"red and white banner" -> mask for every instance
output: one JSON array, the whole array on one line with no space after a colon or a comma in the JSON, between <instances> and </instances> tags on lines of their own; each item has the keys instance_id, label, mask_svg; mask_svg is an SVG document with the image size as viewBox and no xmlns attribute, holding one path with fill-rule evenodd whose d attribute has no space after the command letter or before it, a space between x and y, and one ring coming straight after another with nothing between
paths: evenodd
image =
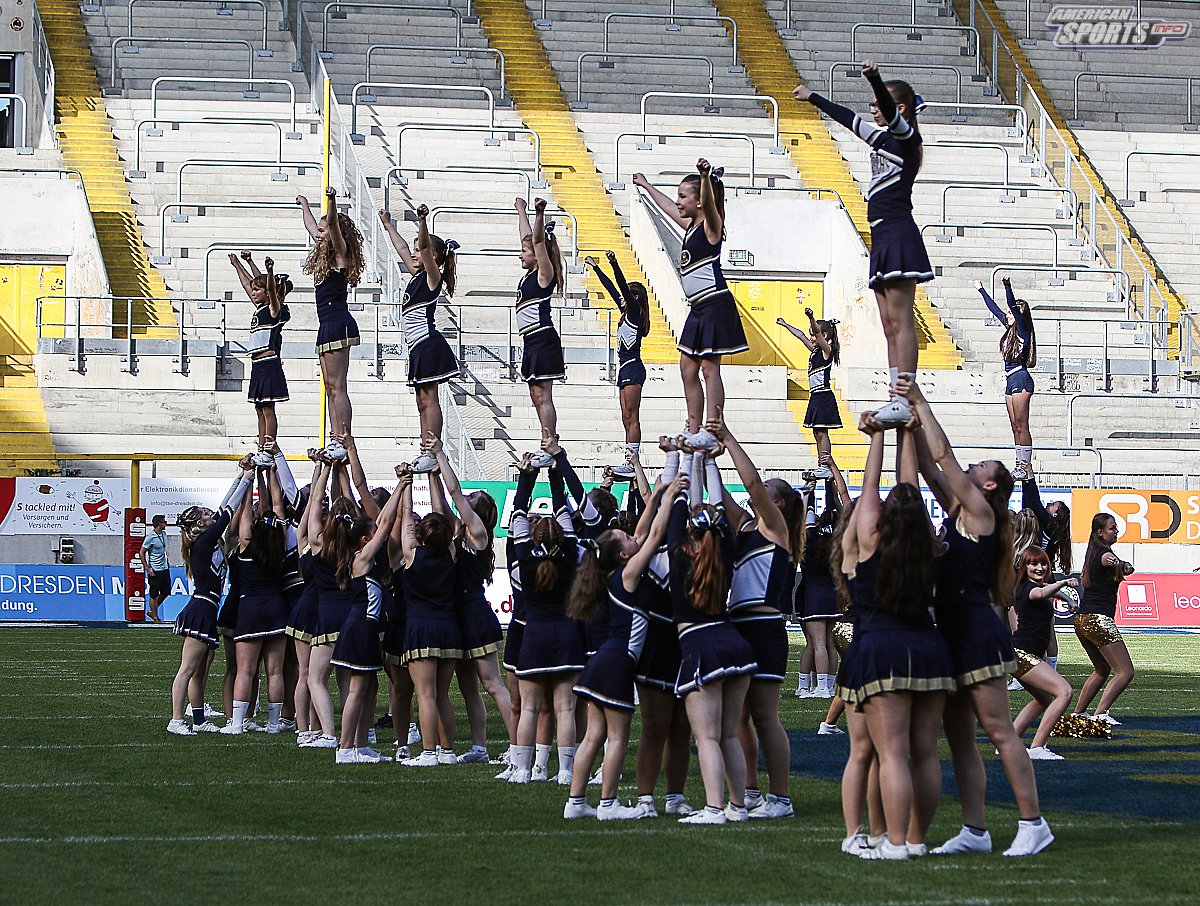
<instances>
[{"instance_id":1,"label":"red and white banner","mask_svg":"<svg viewBox=\"0 0 1200 906\"><path fill-rule=\"evenodd\" d=\"M0 478L0 535L24 535L28 534L117 535L123 530L122 512L130 503L130 484L128 478L97 479L81 478Z\"/></svg>"},{"instance_id":2,"label":"red and white banner","mask_svg":"<svg viewBox=\"0 0 1200 906\"><path fill-rule=\"evenodd\" d=\"M1118 625L1125 627L1200 627L1200 573L1180 574L1133 574L1120 585L1116 618Z\"/></svg>"},{"instance_id":3,"label":"red and white banner","mask_svg":"<svg viewBox=\"0 0 1200 906\"><path fill-rule=\"evenodd\" d=\"M147 582L143 563L140 557L141 548L146 536L146 510L142 508L124 508L124 583L125 619L131 622L144 622L146 617L146 602Z\"/></svg>"}]
</instances>

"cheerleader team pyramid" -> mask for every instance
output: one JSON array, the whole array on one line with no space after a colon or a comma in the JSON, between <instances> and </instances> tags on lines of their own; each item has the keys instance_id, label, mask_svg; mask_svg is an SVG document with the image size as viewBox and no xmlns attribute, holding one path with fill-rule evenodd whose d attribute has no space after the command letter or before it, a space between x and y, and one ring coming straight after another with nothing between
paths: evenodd
<instances>
[{"instance_id":1,"label":"cheerleader team pyramid","mask_svg":"<svg viewBox=\"0 0 1200 906\"><path fill-rule=\"evenodd\" d=\"M346 303L363 270L362 235L328 189L321 218L297 198L313 247L303 268L316 285L317 345L333 442L308 452L313 474L302 490L277 443L276 406L289 398L280 352L292 281L266 258L261 273L249 254L229 257L252 301L250 400L258 410L258 452L243 457L229 491L215 509L193 505L179 516L185 562L196 590L173 627L183 644L168 733L295 733L300 748L330 749L337 765L393 761L374 747L379 670L386 671L396 762L413 768L488 761L485 692L499 711L509 741L497 779L513 784L555 780L568 788L564 819L630 820L669 815L688 825L789 818L789 740L778 715L789 650L785 614L798 614L806 637L797 696L832 698L820 735L849 734L850 752L843 776L844 852L867 860L992 851L985 815L985 771L975 739L978 724L995 746L1021 817L1005 856L1033 856L1055 840L1040 808L1033 760L1063 760L1047 746L1052 729L1064 719L1108 732L1111 707L1134 673L1113 618L1118 584L1132 569L1111 551L1117 532L1111 516L1096 515L1080 582L1070 574L1069 511L1060 501L1044 507L1032 474L1028 413L1036 346L1028 305L1008 292L1005 312L978 286L987 306L1006 327L1001 343L1016 453L1014 470L995 460L961 465L917 381L913 293L934 275L912 215L911 192L921 162L920 99L905 81L884 81L871 60L861 65L876 97L867 120L801 86L793 93L853 131L872 148L870 276L887 342L892 394L857 425L870 441L861 492L852 500L830 447L829 430L842 426L828 376L840 353L836 320L784 326L809 348L811 397L805 424L813 431L820 462L802 487L762 477L735 435L737 416L725 410L721 357L749 349L737 308L723 276L724 194L720 170L702 158L672 199L637 173L634 181L684 233L679 275L690 310L678 344L686 407L685 428L657 438L664 465L652 482L643 463L639 406L646 373L639 351L650 325L646 287L626 281L613 255L587 261L620 309L618 385L627 456L586 493L559 439L552 387L567 371L551 308L563 288L563 260L543 200L514 203L522 242L515 314L524 345L521 370L541 427L542 445L522 456L505 548L514 608L506 638L484 594L496 568L497 502L484 490L466 494L443 449L439 385L459 373L459 363L434 322L438 299L456 292L456 242L429 233L427 207L416 208L416 241L409 245L386 210L379 215L409 275L401 315L421 429L421 454L396 468L393 488L369 488L354 441L346 370L360 333ZM1077 636L1094 666L1070 718L1073 690L1057 672L1052 600L1074 604ZM934 849L925 840L941 797L938 734L949 742L962 812L962 831ZM229 720L220 728L206 717L205 684L222 635L226 638L223 692ZM452 684L464 697L472 747L458 755ZM683 794L695 743L705 802L690 804ZM885 498L880 491L887 432L895 432L895 481ZM1013 722L1005 683L1010 674L1034 696ZM744 507L721 482L722 458L736 471L749 496ZM948 515L935 529L918 488L922 478ZM552 513L532 512L534 485L542 474L550 485ZM637 801L616 799L622 774L636 779ZM642 729L629 775L629 738L635 710ZM414 489L427 486L431 509L422 516L414 508ZM1007 501L1021 481L1025 508L1014 519ZM266 675L266 724L253 715ZM588 802L589 784L601 786L598 807ZM817 481L825 483L824 508L815 505ZM340 718L328 687L336 676ZM1037 723L1029 749L1020 738Z\"/></svg>"}]
</instances>

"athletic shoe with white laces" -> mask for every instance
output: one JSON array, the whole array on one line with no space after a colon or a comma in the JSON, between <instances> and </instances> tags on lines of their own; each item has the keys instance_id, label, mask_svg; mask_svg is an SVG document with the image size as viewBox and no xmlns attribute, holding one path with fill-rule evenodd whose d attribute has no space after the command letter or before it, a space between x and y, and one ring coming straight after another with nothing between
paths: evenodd
<instances>
[{"instance_id":1,"label":"athletic shoe with white laces","mask_svg":"<svg viewBox=\"0 0 1200 906\"><path fill-rule=\"evenodd\" d=\"M1028 751L1031 760L1060 761L1065 760L1064 757L1054 752L1047 746L1040 746L1038 747L1030 747Z\"/></svg>"},{"instance_id":2,"label":"athletic shoe with white laces","mask_svg":"<svg viewBox=\"0 0 1200 906\"><path fill-rule=\"evenodd\" d=\"M602 767L597 770L589 780L587 785L602 785L603 779L603 770Z\"/></svg>"},{"instance_id":3,"label":"athletic shoe with white laces","mask_svg":"<svg viewBox=\"0 0 1200 906\"><path fill-rule=\"evenodd\" d=\"M297 747L305 747L313 740L321 735L316 731L307 730L297 732Z\"/></svg>"},{"instance_id":4,"label":"athletic shoe with white laces","mask_svg":"<svg viewBox=\"0 0 1200 906\"><path fill-rule=\"evenodd\" d=\"M225 716L224 712L216 709L206 702L204 708L204 715L206 719L221 718Z\"/></svg>"},{"instance_id":5,"label":"athletic shoe with white laces","mask_svg":"<svg viewBox=\"0 0 1200 906\"><path fill-rule=\"evenodd\" d=\"M676 815L685 817L693 814L697 811L686 800L682 799L668 800L663 811L669 815Z\"/></svg>"},{"instance_id":6,"label":"athletic shoe with white laces","mask_svg":"<svg viewBox=\"0 0 1200 906\"><path fill-rule=\"evenodd\" d=\"M812 698L814 690L811 688L804 689L798 688L794 693L796 698L805 699Z\"/></svg>"},{"instance_id":7,"label":"athletic shoe with white laces","mask_svg":"<svg viewBox=\"0 0 1200 906\"><path fill-rule=\"evenodd\" d=\"M744 805L747 811L752 811L760 805L765 802L765 798L759 790L755 790L747 789L745 794Z\"/></svg>"},{"instance_id":8,"label":"athletic shoe with white laces","mask_svg":"<svg viewBox=\"0 0 1200 906\"><path fill-rule=\"evenodd\" d=\"M196 735L195 731L184 719L171 719L167 726L167 732L174 735L187 736Z\"/></svg>"},{"instance_id":9,"label":"athletic shoe with white laces","mask_svg":"<svg viewBox=\"0 0 1200 906\"><path fill-rule=\"evenodd\" d=\"M538 451L532 455L529 463L532 468L540 470L550 467L554 462L553 457L548 453L544 451Z\"/></svg>"},{"instance_id":10,"label":"athletic shoe with white laces","mask_svg":"<svg viewBox=\"0 0 1200 906\"><path fill-rule=\"evenodd\" d=\"M727 821L732 822L743 822L749 820L749 814L746 806L736 806L731 803L727 803L724 812Z\"/></svg>"},{"instance_id":11,"label":"athletic shoe with white laces","mask_svg":"<svg viewBox=\"0 0 1200 906\"><path fill-rule=\"evenodd\" d=\"M411 470L413 474L427 474L437 470L437 459L428 453L422 453L411 463Z\"/></svg>"},{"instance_id":12,"label":"athletic shoe with white laces","mask_svg":"<svg viewBox=\"0 0 1200 906\"><path fill-rule=\"evenodd\" d=\"M368 745L373 746L377 744L377 736L374 727L371 727L368 731Z\"/></svg>"},{"instance_id":13,"label":"athletic shoe with white laces","mask_svg":"<svg viewBox=\"0 0 1200 906\"><path fill-rule=\"evenodd\" d=\"M1007 685L1007 691L1020 691L1024 688L1022 684L1016 678L1012 678Z\"/></svg>"},{"instance_id":14,"label":"athletic shoe with white laces","mask_svg":"<svg viewBox=\"0 0 1200 906\"><path fill-rule=\"evenodd\" d=\"M907 846L909 858L919 858L927 856L929 852L927 845L923 843L908 843Z\"/></svg>"},{"instance_id":15,"label":"athletic shoe with white laces","mask_svg":"<svg viewBox=\"0 0 1200 906\"><path fill-rule=\"evenodd\" d=\"M893 860L897 861L908 860L910 855L907 845L903 844L896 845L885 840L877 846L866 850L860 854L860 858L867 860Z\"/></svg>"},{"instance_id":16,"label":"athletic shoe with white laces","mask_svg":"<svg viewBox=\"0 0 1200 906\"><path fill-rule=\"evenodd\" d=\"M394 757L397 762L401 761L410 757L409 747L406 745L398 745L396 748Z\"/></svg>"},{"instance_id":17,"label":"athletic shoe with white laces","mask_svg":"<svg viewBox=\"0 0 1200 906\"><path fill-rule=\"evenodd\" d=\"M976 835L964 826L960 832L945 843L931 851L933 855L955 855L975 852L988 853L992 852L992 844L990 833L985 831L983 835Z\"/></svg>"},{"instance_id":18,"label":"athletic shoe with white laces","mask_svg":"<svg viewBox=\"0 0 1200 906\"><path fill-rule=\"evenodd\" d=\"M822 721L817 732L818 736L831 736L845 735L845 731L841 729L835 724L830 724Z\"/></svg>"},{"instance_id":19,"label":"athletic shoe with white laces","mask_svg":"<svg viewBox=\"0 0 1200 906\"><path fill-rule=\"evenodd\" d=\"M221 728L219 732L226 735L242 735L244 732L244 724L236 724L231 721Z\"/></svg>"},{"instance_id":20,"label":"athletic shoe with white laces","mask_svg":"<svg viewBox=\"0 0 1200 906\"><path fill-rule=\"evenodd\" d=\"M636 475L635 471L631 465L626 462L621 464L609 467L609 473L618 481L631 481L635 479Z\"/></svg>"},{"instance_id":21,"label":"athletic shoe with white laces","mask_svg":"<svg viewBox=\"0 0 1200 906\"><path fill-rule=\"evenodd\" d=\"M530 770L511 767L502 773L508 773L507 782L518 784L528 784L531 779L531 775Z\"/></svg>"},{"instance_id":22,"label":"athletic shoe with white laces","mask_svg":"<svg viewBox=\"0 0 1200 906\"><path fill-rule=\"evenodd\" d=\"M244 732L267 732L266 726L257 724L254 720L248 718L244 721L243 728Z\"/></svg>"},{"instance_id":23,"label":"athletic shoe with white laces","mask_svg":"<svg viewBox=\"0 0 1200 906\"><path fill-rule=\"evenodd\" d=\"M689 446L698 451L711 452L715 451L719 448L719 443L716 437L704 427L693 434L686 435L685 439Z\"/></svg>"},{"instance_id":24,"label":"athletic shoe with white laces","mask_svg":"<svg viewBox=\"0 0 1200 906\"><path fill-rule=\"evenodd\" d=\"M652 800L650 801L640 801L634 806L639 812L639 818L658 818L659 814Z\"/></svg>"},{"instance_id":25,"label":"athletic shoe with white laces","mask_svg":"<svg viewBox=\"0 0 1200 906\"><path fill-rule=\"evenodd\" d=\"M412 746L421 743L421 735L419 729L415 723L410 723L408 731L407 745Z\"/></svg>"},{"instance_id":26,"label":"athletic shoe with white laces","mask_svg":"<svg viewBox=\"0 0 1200 906\"><path fill-rule=\"evenodd\" d=\"M392 761L391 756L387 756L368 746L358 748L359 755L361 761L371 763L388 762Z\"/></svg>"},{"instance_id":27,"label":"athletic shoe with white laces","mask_svg":"<svg viewBox=\"0 0 1200 906\"><path fill-rule=\"evenodd\" d=\"M1045 819L1039 819L1036 823L1025 821L1020 821L1017 835L1009 849L1004 852L1004 856L1013 857L1029 856L1039 853L1048 847L1055 839Z\"/></svg>"},{"instance_id":28,"label":"athletic shoe with white laces","mask_svg":"<svg viewBox=\"0 0 1200 906\"><path fill-rule=\"evenodd\" d=\"M436 767L439 763L437 753L433 751L423 750L419 756L404 759L401 764L408 767Z\"/></svg>"},{"instance_id":29,"label":"athletic shoe with white laces","mask_svg":"<svg viewBox=\"0 0 1200 906\"><path fill-rule=\"evenodd\" d=\"M558 785L568 787L571 785L573 777L573 771L560 770L555 779Z\"/></svg>"},{"instance_id":30,"label":"athletic shoe with white laces","mask_svg":"<svg viewBox=\"0 0 1200 906\"><path fill-rule=\"evenodd\" d=\"M776 794L769 794L764 801L754 809L749 810L749 818L754 819L772 819L789 818L794 816L794 811L791 804L782 802Z\"/></svg>"},{"instance_id":31,"label":"athletic shoe with white laces","mask_svg":"<svg viewBox=\"0 0 1200 906\"><path fill-rule=\"evenodd\" d=\"M548 771L546 767L535 764L530 771L530 776L526 782L548 782L549 778Z\"/></svg>"},{"instance_id":32,"label":"athletic shoe with white laces","mask_svg":"<svg viewBox=\"0 0 1200 906\"><path fill-rule=\"evenodd\" d=\"M363 761L362 757L357 749L344 749L340 748L336 750L335 759L335 764L356 764Z\"/></svg>"},{"instance_id":33,"label":"athletic shoe with white laces","mask_svg":"<svg viewBox=\"0 0 1200 906\"><path fill-rule=\"evenodd\" d=\"M588 818L592 818L597 816L597 810L586 803L572 803L569 799L564 807L563 818L566 820L574 820Z\"/></svg>"},{"instance_id":34,"label":"athletic shoe with white laces","mask_svg":"<svg viewBox=\"0 0 1200 906\"><path fill-rule=\"evenodd\" d=\"M1119 721L1115 720L1107 711L1103 712L1099 712L1094 715L1093 720L1100 721L1105 723L1112 727L1118 727L1122 725Z\"/></svg>"},{"instance_id":35,"label":"athletic shoe with white laces","mask_svg":"<svg viewBox=\"0 0 1200 906\"><path fill-rule=\"evenodd\" d=\"M335 440L328 443L324 448L324 452L329 459L336 462L345 461L348 457L348 452L344 446L339 442Z\"/></svg>"},{"instance_id":36,"label":"athletic shoe with white laces","mask_svg":"<svg viewBox=\"0 0 1200 906\"><path fill-rule=\"evenodd\" d=\"M211 721L207 720L197 724L193 724L192 729L197 733L219 733L220 729L216 724Z\"/></svg>"},{"instance_id":37,"label":"athletic shoe with white laces","mask_svg":"<svg viewBox=\"0 0 1200 906\"><path fill-rule=\"evenodd\" d=\"M260 450L252 455L252 462L255 467L261 469L268 469L272 467L274 463L274 459L273 455Z\"/></svg>"},{"instance_id":38,"label":"athletic shoe with white laces","mask_svg":"<svg viewBox=\"0 0 1200 906\"><path fill-rule=\"evenodd\" d=\"M1014 482L1025 482L1032 476L1032 465L1023 461L1016 461L1010 474Z\"/></svg>"},{"instance_id":39,"label":"athletic shoe with white laces","mask_svg":"<svg viewBox=\"0 0 1200 906\"><path fill-rule=\"evenodd\" d=\"M501 781L509 781L515 770L515 766L507 763L503 770L495 776L495 779Z\"/></svg>"},{"instance_id":40,"label":"athletic shoe with white laces","mask_svg":"<svg viewBox=\"0 0 1200 906\"><path fill-rule=\"evenodd\" d=\"M282 718L279 721L279 731L289 733L296 732L297 728L296 722L292 719Z\"/></svg>"},{"instance_id":41,"label":"athletic shoe with white laces","mask_svg":"<svg viewBox=\"0 0 1200 906\"><path fill-rule=\"evenodd\" d=\"M725 810L713 810L707 807L679 819L678 823L689 825L723 825L727 823L727 818Z\"/></svg>"},{"instance_id":42,"label":"athletic shoe with white laces","mask_svg":"<svg viewBox=\"0 0 1200 906\"><path fill-rule=\"evenodd\" d=\"M900 427L908 423L913 418L913 411L907 398L896 396L874 412L874 418L884 428Z\"/></svg>"},{"instance_id":43,"label":"athletic shoe with white laces","mask_svg":"<svg viewBox=\"0 0 1200 906\"><path fill-rule=\"evenodd\" d=\"M468 751L457 757L457 763L462 764L479 763L486 764L490 762L490 758L486 749L478 746L472 746Z\"/></svg>"},{"instance_id":44,"label":"athletic shoe with white laces","mask_svg":"<svg viewBox=\"0 0 1200 906\"><path fill-rule=\"evenodd\" d=\"M438 745L436 752L437 761L439 765L454 765L458 763L458 758L452 749L444 749Z\"/></svg>"},{"instance_id":45,"label":"athletic shoe with white laces","mask_svg":"<svg viewBox=\"0 0 1200 906\"><path fill-rule=\"evenodd\" d=\"M282 732L282 727L280 722L272 723L268 722L263 729L266 734L277 735Z\"/></svg>"},{"instance_id":46,"label":"athletic shoe with white laces","mask_svg":"<svg viewBox=\"0 0 1200 906\"><path fill-rule=\"evenodd\" d=\"M832 479L833 475L832 470L825 466L819 466L809 472L811 479L816 480L827 480Z\"/></svg>"},{"instance_id":47,"label":"athletic shoe with white laces","mask_svg":"<svg viewBox=\"0 0 1200 906\"><path fill-rule=\"evenodd\" d=\"M841 846L842 852L856 857L862 858L864 852L871 849L866 835L860 832L843 839Z\"/></svg>"},{"instance_id":48,"label":"athletic shoe with white laces","mask_svg":"<svg viewBox=\"0 0 1200 906\"><path fill-rule=\"evenodd\" d=\"M643 817L642 812L635 807L625 806L618 801L608 805L601 804L595 813L598 821L623 820L636 820Z\"/></svg>"},{"instance_id":49,"label":"athletic shoe with white laces","mask_svg":"<svg viewBox=\"0 0 1200 906\"><path fill-rule=\"evenodd\" d=\"M498 765L505 765L509 764L510 758L510 753L507 749L496 758L489 760L489 764Z\"/></svg>"},{"instance_id":50,"label":"athletic shoe with white laces","mask_svg":"<svg viewBox=\"0 0 1200 906\"><path fill-rule=\"evenodd\" d=\"M334 736L317 733L311 740L302 747L327 749L332 748L336 749L338 746L338 739Z\"/></svg>"}]
</instances>

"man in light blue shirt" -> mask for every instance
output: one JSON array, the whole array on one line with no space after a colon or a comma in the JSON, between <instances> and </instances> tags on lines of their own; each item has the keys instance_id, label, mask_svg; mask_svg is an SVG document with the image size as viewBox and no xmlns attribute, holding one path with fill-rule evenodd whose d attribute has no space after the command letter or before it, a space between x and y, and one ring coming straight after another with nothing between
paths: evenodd
<instances>
[{"instance_id":1,"label":"man in light blue shirt","mask_svg":"<svg viewBox=\"0 0 1200 906\"><path fill-rule=\"evenodd\" d=\"M162 515L155 515L152 520L152 530L147 532L140 553L147 582L148 621L156 622L160 621L158 610L163 601L170 593L170 583L169 564L167 554L166 517Z\"/></svg>"}]
</instances>

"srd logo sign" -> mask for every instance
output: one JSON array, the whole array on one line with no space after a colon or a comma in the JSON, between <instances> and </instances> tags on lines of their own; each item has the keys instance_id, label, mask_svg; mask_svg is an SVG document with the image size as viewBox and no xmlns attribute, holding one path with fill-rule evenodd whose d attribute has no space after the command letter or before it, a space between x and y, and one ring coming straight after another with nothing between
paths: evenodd
<instances>
[{"instance_id":1,"label":"srd logo sign","mask_svg":"<svg viewBox=\"0 0 1200 906\"><path fill-rule=\"evenodd\" d=\"M1052 7L1046 21L1047 27L1054 31L1053 45L1062 48L1101 49L1142 49L1159 47L1166 41L1186 38L1190 32L1190 23L1182 21L1171 22L1162 20L1138 18L1134 7L1057 5Z\"/></svg>"}]
</instances>

